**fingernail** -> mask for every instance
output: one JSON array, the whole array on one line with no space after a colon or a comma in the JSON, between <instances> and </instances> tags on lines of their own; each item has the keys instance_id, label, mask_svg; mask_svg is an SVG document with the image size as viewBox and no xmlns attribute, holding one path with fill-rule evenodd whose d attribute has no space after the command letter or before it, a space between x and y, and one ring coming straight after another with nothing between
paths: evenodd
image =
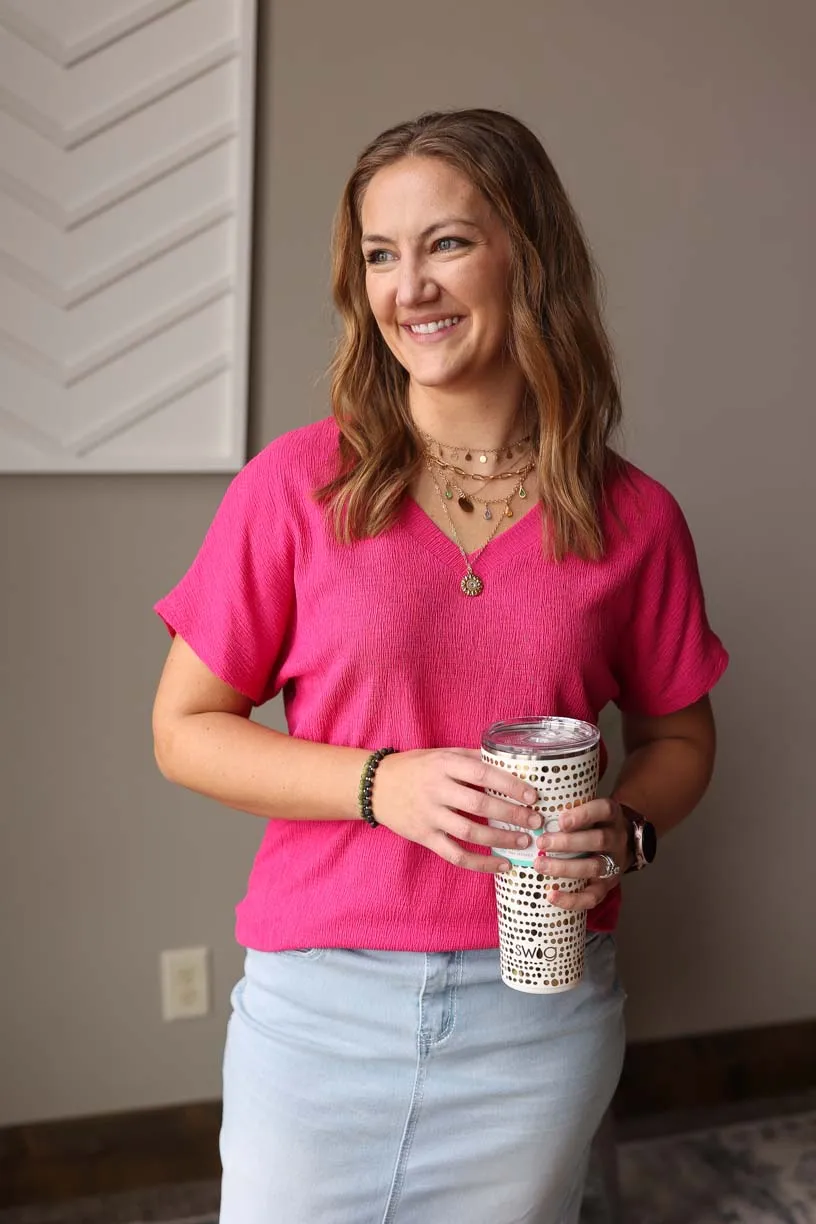
<instances>
[{"instance_id":1,"label":"fingernail","mask_svg":"<svg viewBox=\"0 0 816 1224\"><path fill-rule=\"evenodd\" d=\"M548 848L551 844L551 838L546 834L542 834L537 840L537 844L542 850Z\"/></svg>"},{"instance_id":2,"label":"fingernail","mask_svg":"<svg viewBox=\"0 0 816 1224\"><path fill-rule=\"evenodd\" d=\"M560 827L564 830L568 830L572 828L574 822L572 816L562 816L560 820Z\"/></svg>"},{"instance_id":3,"label":"fingernail","mask_svg":"<svg viewBox=\"0 0 816 1224\"><path fill-rule=\"evenodd\" d=\"M537 792L531 789L527 789L524 793L524 800L529 803L531 803L535 801L537 797Z\"/></svg>"},{"instance_id":4,"label":"fingernail","mask_svg":"<svg viewBox=\"0 0 816 1224\"><path fill-rule=\"evenodd\" d=\"M505 860L497 869L497 871L502 873L506 873L511 870L511 864Z\"/></svg>"},{"instance_id":5,"label":"fingernail","mask_svg":"<svg viewBox=\"0 0 816 1224\"><path fill-rule=\"evenodd\" d=\"M516 845L521 848L526 848L530 843L530 838L526 835L520 835L516 840Z\"/></svg>"}]
</instances>

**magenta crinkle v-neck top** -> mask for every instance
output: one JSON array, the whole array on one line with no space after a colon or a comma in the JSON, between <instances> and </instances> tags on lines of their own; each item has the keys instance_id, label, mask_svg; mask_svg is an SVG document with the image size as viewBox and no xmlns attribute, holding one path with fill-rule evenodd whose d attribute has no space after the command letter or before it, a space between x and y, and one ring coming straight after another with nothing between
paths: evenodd
<instances>
[{"instance_id":1,"label":"magenta crinkle v-neck top","mask_svg":"<svg viewBox=\"0 0 816 1224\"><path fill-rule=\"evenodd\" d=\"M282 691L290 735L313 741L360 748L479 747L482 729L498 720L552 713L596 722L607 702L647 715L666 715L689 705L710 691L727 666L727 653L708 625L693 544L680 508L667 490L633 466L611 486L603 519L608 549L602 561L552 560L544 555L540 508L534 508L488 545L475 567L486 584L482 596L468 599L459 588L465 565L457 547L415 503L407 499L397 522L383 535L347 546L336 542L325 512L310 495L335 472L339 431L331 419L289 433L271 443L234 478L190 570L155 609L219 678L259 705ZM246 895L237 908L237 939L246 947L265 951L326 946L441 952L498 946L493 877L453 867L432 852L382 827L372 829L362 821L269 820L252 869ZM618 888L587 917L590 930L613 929L621 899Z\"/></svg>"}]
</instances>

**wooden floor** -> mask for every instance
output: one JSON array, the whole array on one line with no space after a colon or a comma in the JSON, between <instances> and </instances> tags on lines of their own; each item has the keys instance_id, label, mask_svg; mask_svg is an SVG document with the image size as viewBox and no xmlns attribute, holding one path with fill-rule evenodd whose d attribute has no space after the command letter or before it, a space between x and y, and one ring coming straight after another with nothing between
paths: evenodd
<instances>
[{"instance_id":1,"label":"wooden floor","mask_svg":"<svg viewBox=\"0 0 816 1224\"><path fill-rule=\"evenodd\" d=\"M0 1129L0 1210L32 1203L59 1203L71 1199L218 1179L219 1101L97 1117L55 1121ZM778 1112L785 1113L786 1102L816 1089L816 1021L630 1045L614 1106L618 1136L633 1141L644 1126L651 1137L663 1129L669 1131L687 1128L705 1111L710 1124L720 1124L758 1102L778 1101Z\"/></svg>"}]
</instances>

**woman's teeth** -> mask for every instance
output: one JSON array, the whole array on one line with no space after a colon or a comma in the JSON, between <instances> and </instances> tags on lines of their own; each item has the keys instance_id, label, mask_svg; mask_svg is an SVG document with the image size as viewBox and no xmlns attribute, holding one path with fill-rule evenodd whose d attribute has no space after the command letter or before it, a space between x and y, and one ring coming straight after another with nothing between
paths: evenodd
<instances>
[{"instance_id":1,"label":"woman's teeth","mask_svg":"<svg viewBox=\"0 0 816 1224\"><path fill-rule=\"evenodd\" d=\"M452 327L460 321L460 317L457 316L447 319L426 323L413 325L409 325L411 331L415 334L429 334Z\"/></svg>"}]
</instances>

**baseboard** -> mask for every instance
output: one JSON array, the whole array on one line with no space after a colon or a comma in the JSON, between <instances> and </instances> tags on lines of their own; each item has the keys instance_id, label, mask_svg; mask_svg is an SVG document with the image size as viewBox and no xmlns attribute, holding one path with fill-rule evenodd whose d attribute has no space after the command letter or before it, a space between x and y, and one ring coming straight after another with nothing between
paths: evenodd
<instances>
[{"instance_id":1,"label":"baseboard","mask_svg":"<svg viewBox=\"0 0 816 1224\"><path fill-rule=\"evenodd\" d=\"M219 1177L218 1138L221 1113L220 1100L145 1110L0 1128L0 1208L35 1203L50 1203L78 1197L121 1192L151 1186Z\"/></svg>"},{"instance_id":2,"label":"baseboard","mask_svg":"<svg viewBox=\"0 0 816 1224\"><path fill-rule=\"evenodd\" d=\"M756 1100L793 1096L816 1088L816 1020L635 1043L628 1046L623 1072L614 1101L615 1117L628 1120L650 1115L723 1106Z\"/></svg>"},{"instance_id":3,"label":"baseboard","mask_svg":"<svg viewBox=\"0 0 816 1224\"><path fill-rule=\"evenodd\" d=\"M131 1190L150 1186L216 1178L219 1174L218 1145L220 1101L0 1128L0 1208ZM637 1130L639 1119L663 1117L669 1126L705 1111L720 1117L731 1108L755 1101L782 1102L816 1088L816 1020L798 1023L630 1044L613 1107L623 1133Z\"/></svg>"}]
</instances>

